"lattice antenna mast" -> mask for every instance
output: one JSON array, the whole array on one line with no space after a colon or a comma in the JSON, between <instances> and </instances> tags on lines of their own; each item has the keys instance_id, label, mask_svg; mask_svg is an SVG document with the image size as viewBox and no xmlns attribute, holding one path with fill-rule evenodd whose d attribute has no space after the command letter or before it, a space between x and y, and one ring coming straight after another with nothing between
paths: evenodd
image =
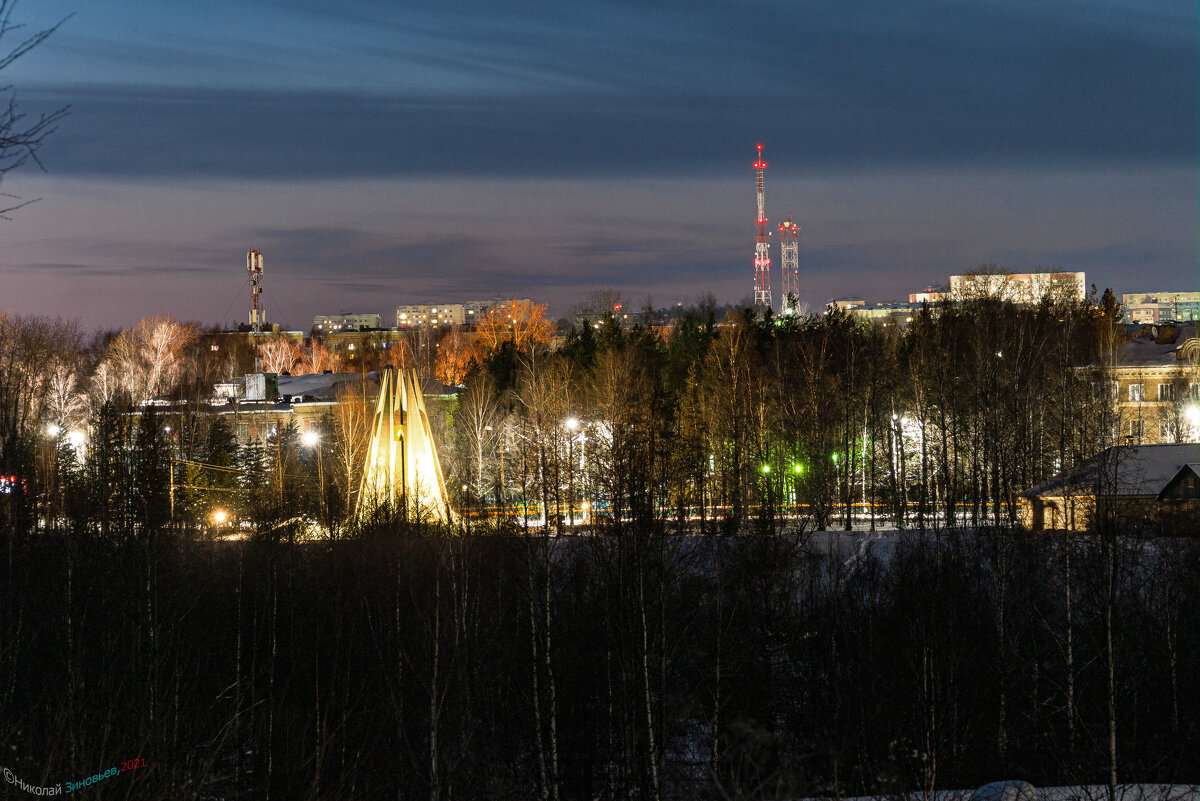
<instances>
[{"instance_id":1,"label":"lattice antenna mast","mask_svg":"<svg viewBox=\"0 0 1200 801\"><path fill-rule=\"evenodd\" d=\"M757 144L757 158L753 165L757 176L757 213L755 243L755 290L754 301L755 305L770 308L772 304L772 295L770 285L769 233L767 229L767 221L765 213L764 174L767 164L762 157L763 144Z\"/></svg>"},{"instance_id":2,"label":"lattice antenna mast","mask_svg":"<svg viewBox=\"0 0 1200 801\"><path fill-rule=\"evenodd\" d=\"M251 308L249 316L249 322L252 332L253 368L255 373L260 372L260 361L258 349L264 316L260 307L261 281L263 266L262 254L254 249L250 249L247 254L247 265L251 298Z\"/></svg>"},{"instance_id":3,"label":"lattice antenna mast","mask_svg":"<svg viewBox=\"0 0 1200 801\"><path fill-rule=\"evenodd\" d=\"M262 254L254 249L250 249L247 254L247 265L249 276L249 282L251 298L251 308L249 316L249 323L254 334L261 334L264 317L260 305L261 288L260 283L263 271L263 263Z\"/></svg>"},{"instance_id":4,"label":"lattice antenna mast","mask_svg":"<svg viewBox=\"0 0 1200 801\"><path fill-rule=\"evenodd\" d=\"M782 269L781 304L781 315L796 315L799 301L798 250L798 232L800 228L789 216L786 222L780 224L779 229L781 233L780 242L780 253Z\"/></svg>"}]
</instances>

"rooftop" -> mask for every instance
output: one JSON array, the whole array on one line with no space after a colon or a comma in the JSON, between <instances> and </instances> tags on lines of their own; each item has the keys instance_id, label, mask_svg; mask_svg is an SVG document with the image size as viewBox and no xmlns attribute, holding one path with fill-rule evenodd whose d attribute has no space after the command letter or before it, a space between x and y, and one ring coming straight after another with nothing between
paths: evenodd
<instances>
[{"instance_id":1,"label":"rooftop","mask_svg":"<svg viewBox=\"0 0 1200 801\"><path fill-rule=\"evenodd\" d=\"M1072 468L1061 473L1021 493L1022 497L1071 493L1082 495L1096 494L1099 487L1105 495L1137 496L1158 495L1166 485L1185 465L1200 463L1200 443L1159 445L1121 446L1110 448Z\"/></svg>"}]
</instances>

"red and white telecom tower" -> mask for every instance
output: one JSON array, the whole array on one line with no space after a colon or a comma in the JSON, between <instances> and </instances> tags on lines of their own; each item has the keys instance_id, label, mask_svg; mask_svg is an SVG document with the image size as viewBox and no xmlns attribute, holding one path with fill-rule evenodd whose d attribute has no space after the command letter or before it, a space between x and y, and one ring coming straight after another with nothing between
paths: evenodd
<instances>
[{"instance_id":1,"label":"red and white telecom tower","mask_svg":"<svg viewBox=\"0 0 1200 801\"><path fill-rule=\"evenodd\" d=\"M781 304L781 315L795 315L798 306L799 288L798 263L798 232L800 228L789 216L787 220L779 225L780 235L780 257L782 269Z\"/></svg>"},{"instance_id":2,"label":"red and white telecom tower","mask_svg":"<svg viewBox=\"0 0 1200 801\"><path fill-rule=\"evenodd\" d=\"M755 242L755 287L754 304L769 309L772 305L772 294L770 284L770 265L767 220L765 214L764 173L767 164L762 157L763 144L757 144L757 158L753 165L757 175L757 216Z\"/></svg>"}]
</instances>

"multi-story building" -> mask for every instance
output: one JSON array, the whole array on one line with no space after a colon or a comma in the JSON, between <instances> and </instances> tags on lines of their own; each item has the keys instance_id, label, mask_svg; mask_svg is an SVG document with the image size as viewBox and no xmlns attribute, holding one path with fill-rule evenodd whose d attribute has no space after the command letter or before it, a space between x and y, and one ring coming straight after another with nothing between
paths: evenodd
<instances>
[{"instance_id":1,"label":"multi-story building","mask_svg":"<svg viewBox=\"0 0 1200 801\"><path fill-rule=\"evenodd\" d=\"M390 329L375 328L360 330L344 330L325 334L322 339L324 346L331 352L341 358L343 364L353 369L376 369L380 364L388 362L387 353L390 349L405 346L406 332L395 328Z\"/></svg>"},{"instance_id":2,"label":"multi-story building","mask_svg":"<svg viewBox=\"0 0 1200 801\"><path fill-rule=\"evenodd\" d=\"M498 298L468 301L464 303L465 325L475 326L491 309L507 304L532 304L532 300L528 298Z\"/></svg>"},{"instance_id":3,"label":"multi-story building","mask_svg":"<svg viewBox=\"0 0 1200 801\"><path fill-rule=\"evenodd\" d=\"M1123 294L1122 301L1125 311L1126 322L1156 325L1167 322L1197 322L1200 318L1200 292L1153 292L1145 293Z\"/></svg>"},{"instance_id":4,"label":"multi-story building","mask_svg":"<svg viewBox=\"0 0 1200 801\"><path fill-rule=\"evenodd\" d=\"M464 326L473 327L493 308L508 303L532 302L528 299L493 298L488 300L475 300L462 303L424 304L401 306L396 310L396 326L403 329L412 328L440 328L450 326Z\"/></svg>"},{"instance_id":5,"label":"multi-story building","mask_svg":"<svg viewBox=\"0 0 1200 801\"><path fill-rule=\"evenodd\" d=\"M1153 326L1145 333L1128 341L1119 347L1110 370L1118 415L1119 441L1123 444L1164 444L1200 441L1200 343L1195 326L1169 325Z\"/></svg>"},{"instance_id":6,"label":"multi-story building","mask_svg":"<svg viewBox=\"0 0 1200 801\"><path fill-rule=\"evenodd\" d=\"M836 308L857 316L887 325L893 324L902 327L911 322L913 317L921 308L920 303L903 303L899 302L877 303L868 303L861 298L852 297L836 299L829 302L828 309Z\"/></svg>"},{"instance_id":7,"label":"multi-story building","mask_svg":"<svg viewBox=\"0 0 1200 801\"><path fill-rule=\"evenodd\" d=\"M285 339L302 346L304 339L304 333L300 331L282 331L277 323L265 327L261 333L255 333L249 330L249 326L241 326L239 331L221 331L202 333L199 337L198 346L202 359L217 366L228 374L244 374L255 370L254 356L256 344L261 345L272 339Z\"/></svg>"},{"instance_id":8,"label":"multi-story building","mask_svg":"<svg viewBox=\"0 0 1200 801\"><path fill-rule=\"evenodd\" d=\"M464 304L458 303L448 304L425 304L402 306L398 307L396 313L396 328L439 328L449 326L462 326L466 320L466 310Z\"/></svg>"},{"instance_id":9,"label":"multi-story building","mask_svg":"<svg viewBox=\"0 0 1200 801\"><path fill-rule=\"evenodd\" d=\"M1085 272L1060 272L1056 273L981 273L950 276L949 300L964 301L978 298L991 297L1019 304L1037 304L1047 297L1057 300L1084 300L1086 296Z\"/></svg>"},{"instance_id":10,"label":"multi-story building","mask_svg":"<svg viewBox=\"0 0 1200 801\"><path fill-rule=\"evenodd\" d=\"M923 292L909 293L909 303L915 305L923 303L936 304L942 302L945 298L945 293L936 289L935 287L927 287Z\"/></svg>"},{"instance_id":11,"label":"multi-story building","mask_svg":"<svg viewBox=\"0 0 1200 801\"><path fill-rule=\"evenodd\" d=\"M319 315L314 318L312 330L319 335L340 331L345 331L381 328L381 315L366 313L342 313L334 315Z\"/></svg>"}]
</instances>

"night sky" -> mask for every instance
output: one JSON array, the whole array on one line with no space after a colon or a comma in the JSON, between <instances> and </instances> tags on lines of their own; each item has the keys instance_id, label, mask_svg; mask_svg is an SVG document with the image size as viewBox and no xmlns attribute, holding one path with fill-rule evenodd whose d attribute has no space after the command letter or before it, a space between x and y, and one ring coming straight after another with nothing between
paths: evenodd
<instances>
[{"instance_id":1,"label":"night sky","mask_svg":"<svg viewBox=\"0 0 1200 801\"><path fill-rule=\"evenodd\" d=\"M315 0L106 0L22 0L13 17L36 28L75 14L49 41L0 74L29 113L69 103L74 110L40 153L48 172L25 168L4 178L2 192L43 199L0 224L0 309L80 318L85 328L122 326L152 311L209 323L245 321L245 252L251 246L265 253L264 297L271 319L305 329L316 312L374 311L391 321L397 304L511 295L542 299L556 316L596 289L616 288L632 304L689 302L707 291L728 302L748 299L753 289L754 145L765 144L768 219L799 220L801 299L818 309L834 295L894 300L984 262L1024 271L1060 266L1119 292L1200 289L1197 268L1198 5L1192 0L949 2L499 2L415 3ZM772 244L773 286L779 295L778 249Z\"/></svg>"}]
</instances>

